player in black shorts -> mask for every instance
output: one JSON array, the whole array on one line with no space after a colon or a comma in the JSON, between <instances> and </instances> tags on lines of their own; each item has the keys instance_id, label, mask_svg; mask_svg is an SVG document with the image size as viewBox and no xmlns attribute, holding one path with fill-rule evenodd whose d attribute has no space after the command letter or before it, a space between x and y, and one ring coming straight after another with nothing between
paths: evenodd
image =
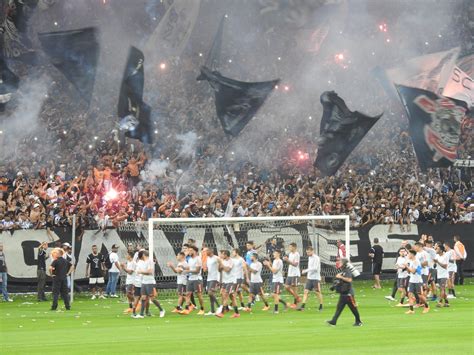
<instances>
[{"instance_id":1,"label":"player in black shorts","mask_svg":"<svg viewBox=\"0 0 474 355\"><path fill-rule=\"evenodd\" d=\"M369 256L372 260L372 272L374 276L374 283L373 288L378 289L382 288L381 287L380 280L380 276L382 268L383 259L384 253L383 248L377 243L379 243L379 239L378 238L374 238L374 244L370 250L369 255Z\"/></svg>"}]
</instances>

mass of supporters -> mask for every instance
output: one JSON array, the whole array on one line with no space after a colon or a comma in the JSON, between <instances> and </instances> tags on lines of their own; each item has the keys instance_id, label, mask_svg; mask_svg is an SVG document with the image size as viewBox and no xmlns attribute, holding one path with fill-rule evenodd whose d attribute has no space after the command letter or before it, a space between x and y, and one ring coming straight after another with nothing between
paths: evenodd
<instances>
[{"instance_id":1,"label":"mass of supporters","mask_svg":"<svg viewBox=\"0 0 474 355\"><path fill-rule=\"evenodd\" d=\"M115 131L110 134L110 127L96 127L92 138L88 136L87 117L71 111L73 125L64 125L64 110L46 105L43 115L49 128L47 134L59 136L57 144L52 146L40 146L41 138L30 136L17 145L14 158L0 162L0 231L47 228L71 225L71 215L77 214L79 225L84 228L101 228L115 226L125 221L144 221L151 217L279 216L306 215L350 214L353 227L377 223L400 224L402 229L410 230L410 224L418 221L462 223L471 223L474 211L472 179L461 169L419 171L406 128L407 120L399 120L395 126L377 125L353 153L338 174L332 177L322 177L311 165L316 146L310 135L287 130L277 139L269 138L263 142L260 154L271 158L269 165L255 163L243 158L222 158L226 145L218 139L222 136L211 120L199 120L203 128L193 127L199 136L191 156L181 155L182 147L175 139L184 130L176 124L164 124L153 150L161 152L158 157L146 152L137 141L119 145ZM473 155L473 135L466 133L463 146L466 156ZM178 117L192 115L196 107L174 112ZM201 109L212 115L212 104ZM4 144L8 144L10 137L0 134ZM225 212L232 198L232 211ZM174 143L163 144L161 137ZM181 122L184 126L189 125L184 117Z\"/></svg>"}]
</instances>

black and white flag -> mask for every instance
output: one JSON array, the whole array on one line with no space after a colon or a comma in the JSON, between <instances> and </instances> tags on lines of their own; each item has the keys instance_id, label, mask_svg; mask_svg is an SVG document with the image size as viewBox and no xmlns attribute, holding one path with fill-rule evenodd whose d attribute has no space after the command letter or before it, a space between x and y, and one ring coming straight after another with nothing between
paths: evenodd
<instances>
[{"instance_id":1,"label":"black and white flag","mask_svg":"<svg viewBox=\"0 0 474 355\"><path fill-rule=\"evenodd\" d=\"M43 33L39 33L38 36L44 52L49 57L51 62L74 86L89 105L92 97L94 86L99 53L99 45L97 35L97 30L94 28L85 28L83 29Z\"/></svg>"},{"instance_id":2,"label":"black and white flag","mask_svg":"<svg viewBox=\"0 0 474 355\"><path fill-rule=\"evenodd\" d=\"M350 111L343 99L338 96L334 91L329 92L325 92L321 95L320 100L323 107L323 114L320 126L320 136L318 142L318 152L314 165L326 176L335 174L340 167L370 129L380 118L382 114L373 117L365 115L356 111Z\"/></svg>"},{"instance_id":3,"label":"black and white flag","mask_svg":"<svg viewBox=\"0 0 474 355\"><path fill-rule=\"evenodd\" d=\"M215 93L215 102L217 115L226 134L234 136L238 136L242 130L255 115L264 103L268 96L279 82L279 80L275 80L263 82L243 82L231 79L223 76L217 71L212 71L206 67L201 67L201 74L197 80L207 80Z\"/></svg>"}]
</instances>

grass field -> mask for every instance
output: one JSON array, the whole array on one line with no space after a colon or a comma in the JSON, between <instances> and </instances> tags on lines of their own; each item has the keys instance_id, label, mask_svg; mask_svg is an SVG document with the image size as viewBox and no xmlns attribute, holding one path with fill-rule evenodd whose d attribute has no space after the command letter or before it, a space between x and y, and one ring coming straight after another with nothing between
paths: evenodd
<instances>
[{"instance_id":1,"label":"grass field","mask_svg":"<svg viewBox=\"0 0 474 355\"><path fill-rule=\"evenodd\" d=\"M353 327L353 317L349 309L345 309L336 327L328 327L324 320L332 318L337 300L337 295L325 294L325 310L319 314L316 309L316 300L312 298L304 313L291 310L275 315L270 312L262 312L260 302L256 305L254 313L244 313L240 319L202 317L195 314L184 316L170 313L175 300L162 301L168 312L165 318L154 317L142 319L133 319L121 313L126 306L120 299L92 300L84 297L76 298L71 311L55 312L49 311L50 303L37 303L33 296L16 296L14 303L0 303L0 354L65 353L93 354L98 353L168 353L179 354L202 353L268 353L397 354L436 354L473 354L474 285L469 279L466 286L457 286L457 299L451 301L451 308L437 309L434 304L428 314L422 314L420 309L413 315L404 315L406 308L397 308L383 297L389 293L389 283L384 284L383 290L372 290L368 281L355 282L356 297L364 326ZM150 309L157 315L157 310L153 305Z\"/></svg>"}]
</instances>

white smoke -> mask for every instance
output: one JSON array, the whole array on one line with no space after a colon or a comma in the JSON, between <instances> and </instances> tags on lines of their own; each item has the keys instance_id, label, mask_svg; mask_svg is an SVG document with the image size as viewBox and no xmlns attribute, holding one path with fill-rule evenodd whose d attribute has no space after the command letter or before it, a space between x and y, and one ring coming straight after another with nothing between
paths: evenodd
<instances>
[{"instance_id":1,"label":"white smoke","mask_svg":"<svg viewBox=\"0 0 474 355\"><path fill-rule=\"evenodd\" d=\"M167 169L169 166L169 161L167 160L156 159L149 163L146 167L141 173L141 180L151 183L155 182L161 178L167 177Z\"/></svg>"},{"instance_id":2,"label":"white smoke","mask_svg":"<svg viewBox=\"0 0 474 355\"><path fill-rule=\"evenodd\" d=\"M52 80L44 76L36 80L28 81L24 82L20 87L17 93L20 96L18 100L17 108L8 121L7 132L24 136L34 131L38 126L38 118L44 101L46 100L50 81Z\"/></svg>"},{"instance_id":3,"label":"white smoke","mask_svg":"<svg viewBox=\"0 0 474 355\"><path fill-rule=\"evenodd\" d=\"M182 158L189 158L194 156L198 139L197 133L191 131L184 134L180 134L176 135L176 139L182 143L178 156Z\"/></svg>"},{"instance_id":4,"label":"white smoke","mask_svg":"<svg viewBox=\"0 0 474 355\"><path fill-rule=\"evenodd\" d=\"M39 117L44 101L47 99L48 89L51 83L50 78L44 76L34 79L22 81L18 91L14 94L16 97L15 103L11 100L10 104L15 104L16 108L7 120L3 121L2 129L3 133L8 137L8 143L4 148L3 154L11 154L19 142L26 138L29 135L35 132L40 126Z\"/></svg>"}]
</instances>

